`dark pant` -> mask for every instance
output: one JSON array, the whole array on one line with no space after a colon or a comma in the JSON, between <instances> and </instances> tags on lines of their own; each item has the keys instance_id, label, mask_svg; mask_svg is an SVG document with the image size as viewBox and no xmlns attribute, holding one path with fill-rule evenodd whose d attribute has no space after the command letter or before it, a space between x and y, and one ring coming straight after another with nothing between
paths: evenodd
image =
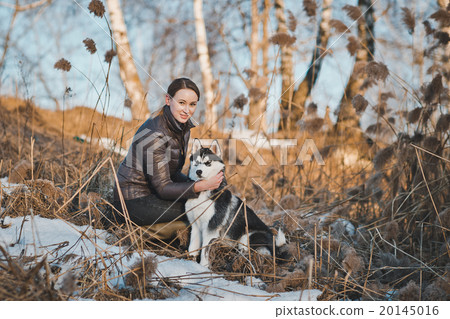
<instances>
[{"instance_id":1,"label":"dark pant","mask_svg":"<svg viewBox=\"0 0 450 319\"><path fill-rule=\"evenodd\" d=\"M185 211L185 200L179 200L176 202L163 200L154 195L150 195L145 197L128 200L124 200L131 220L132 221L140 226L152 225L156 223L163 223L172 221L176 219L187 222L186 214L179 218ZM115 216L117 223L124 223L125 221L122 215L116 212ZM122 212L121 202L114 201L114 206L118 211Z\"/></svg>"}]
</instances>

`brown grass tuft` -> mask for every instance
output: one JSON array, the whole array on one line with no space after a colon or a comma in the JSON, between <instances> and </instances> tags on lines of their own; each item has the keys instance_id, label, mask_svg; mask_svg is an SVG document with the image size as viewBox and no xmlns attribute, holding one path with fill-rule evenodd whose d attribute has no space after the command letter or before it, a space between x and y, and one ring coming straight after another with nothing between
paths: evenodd
<instances>
[{"instance_id":1,"label":"brown grass tuft","mask_svg":"<svg viewBox=\"0 0 450 319\"><path fill-rule=\"evenodd\" d=\"M315 0L303 0L303 8L307 15L307 16L311 17L315 17L316 15L317 5Z\"/></svg>"},{"instance_id":2,"label":"brown grass tuft","mask_svg":"<svg viewBox=\"0 0 450 319\"><path fill-rule=\"evenodd\" d=\"M446 291L440 287L440 286L435 283L432 283L426 287L422 299L425 301L448 301L448 297Z\"/></svg>"},{"instance_id":3,"label":"brown grass tuft","mask_svg":"<svg viewBox=\"0 0 450 319\"><path fill-rule=\"evenodd\" d=\"M407 119L409 123L413 124L417 122L419 120L422 113L422 107L417 107L409 112L408 111Z\"/></svg>"},{"instance_id":4,"label":"brown grass tuft","mask_svg":"<svg viewBox=\"0 0 450 319\"><path fill-rule=\"evenodd\" d=\"M276 283L271 283L267 285L266 291L270 293L274 293L285 292L286 290L286 283L285 281L281 281Z\"/></svg>"},{"instance_id":5,"label":"brown grass tuft","mask_svg":"<svg viewBox=\"0 0 450 319\"><path fill-rule=\"evenodd\" d=\"M288 10L288 28L291 32L295 32L297 25L297 20L293 14L292 11Z\"/></svg>"},{"instance_id":6,"label":"brown grass tuft","mask_svg":"<svg viewBox=\"0 0 450 319\"><path fill-rule=\"evenodd\" d=\"M94 40L90 38L87 38L83 40L84 46L85 44L86 49L89 53L94 54L97 52L96 44Z\"/></svg>"},{"instance_id":7,"label":"brown grass tuft","mask_svg":"<svg viewBox=\"0 0 450 319\"><path fill-rule=\"evenodd\" d=\"M360 272L363 268L364 266L364 262L361 256L358 255L354 249L350 247L345 250L345 257L343 261L343 265L344 269L348 272L356 273Z\"/></svg>"},{"instance_id":8,"label":"brown grass tuft","mask_svg":"<svg viewBox=\"0 0 450 319\"><path fill-rule=\"evenodd\" d=\"M270 37L269 40L272 43L281 47L288 47L292 46L295 42L296 41L296 37L283 32L279 32Z\"/></svg>"},{"instance_id":9,"label":"brown grass tuft","mask_svg":"<svg viewBox=\"0 0 450 319\"><path fill-rule=\"evenodd\" d=\"M385 225L384 234L384 239L388 240L389 241L393 239L393 240L397 240L397 238L399 234L399 226L397 222L398 221L390 221Z\"/></svg>"},{"instance_id":10,"label":"brown grass tuft","mask_svg":"<svg viewBox=\"0 0 450 319\"><path fill-rule=\"evenodd\" d=\"M407 285L399 290L398 295L398 299L401 301L418 301L420 296L420 289L415 282L411 280L412 281L409 281Z\"/></svg>"},{"instance_id":11,"label":"brown grass tuft","mask_svg":"<svg viewBox=\"0 0 450 319\"><path fill-rule=\"evenodd\" d=\"M94 15L101 18L104 16L105 12L105 8L101 0L92 0L91 1L88 6L90 13L94 13Z\"/></svg>"},{"instance_id":12,"label":"brown grass tuft","mask_svg":"<svg viewBox=\"0 0 450 319\"><path fill-rule=\"evenodd\" d=\"M437 122L435 131L438 132L446 133L450 128L450 114L442 114L438 120Z\"/></svg>"},{"instance_id":13,"label":"brown grass tuft","mask_svg":"<svg viewBox=\"0 0 450 319\"><path fill-rule=\"evenodd\" d=\"M352 100L352 104L355 109L355 110L357 113L361 113L365 110L369 103L368 102L362 95L358 94L359 95L354 96Z\"/></svg>"},{"instance_id":14,"label":"brown grass tuft","mask_svg":"<svg viewBox=\"0 0 450 319\"><path fill-rule=\"evenodd\" d=\"M390 161L394 155L394 149L393 145L392 145L380 150L376 153L376 154L373 159L374 168L378 171L382 170Z\"/></svg>"},{"instance_id":15,"label":"brown grass tuft","mask_svg":"<svg viewBox=\"0 0 450 319\"><path fill-rule=\"evenodd\" d=\"M248 99L244 94L240 94L239 96L234 99L232 106L237 109L239 110L243 110L245 105L248 103Z\"/></svg>"},{"instance_id":16,"label":"brown grass tuft","mask_svg":"<svg viewBox=\"0 0 450 319\"><path fill-rule=\"evenodd\" d=\"M347 15L352 19L355 21L359 20L360 23L364 23L365 21L361 10L358 6L346 5L343 8L344 11L346 11Z\"/></svg>"},{"instance_id":17,"label":"brown grass tuft","mask_svg":"<svg viewBox=\"0 0 450 319\"><path fill-rule=\"evenodd\" d=\"M381 62L371 61L366 65L365 70L365 71L369 77L373 78L376 80L380 80L385 81L388 75L389 75L389 71L386 65Z\"/></svg>"},{"instance_id":18,"label":"brown grass tuft","mask_svg":"<svg viewBox=\"0 0 450 319\"><path fill-rule=\"evenodd\" d=\"M281 207L286 210L295 210L299 208L301 204L301 199L297 196L293 194L290 194L286 195L281 199L279 203Z\"/></svg>"},{"instance_id":19,"label":"brown grass tuft","mask_svg":"<svg viewBox=\"0 0 450 319\"><path fill-rule=\"evenodd\" d=\"M22 183L26 180L29 179L32 166L30 161L25 159L24 159L15 165L11 172L8 179L10 183L16 183L14 184Z\"/></svg>"},{"instance_id":20,"label":"brown grass tuft","mask_svg":"<svg viewBox=\"0 0 450 319\"><path fill-rule=\"evenodd\" d=\"M408 31L410 34L414 33L414 31L416 23L414 15L410 9L406 7L402 7L404 8L401 8L402 12L402 20L404 24L408 27Z\"/></svg>"},{"instance_id":21,"label":"brown grass tuft","mask_svg":"<svg viewBox=\"0 0 450 319\"><path fill-rule=\"evenodd\" d=\"M131 272L127 275L126 275L124 279L126 284L133 287L145 286L147 281L151 280L156 271L157 267L157 259L153 256L149 256L142 259L131 266Z\"/></svg>"},{"instance_id":22,"label":"brown grass tuft","mask_svg":"<svg viewBox=\"0 0 450 319\"><path fill-rule=\"evenodd\" d=\"M64 71L69 72L71 69L71 63L67 60L63 58L59 59L54 65L54 67L55 69Z\"/></svg>"},{"instance_id":23,"label":"brown grass tuft","mask_svg":"<svg viewBox=\"0 0 450 319\"><path fill-rule=\"evenodd\" d=\"M349 33L350 31L348 27L340 20L335 19L331 19L330 22L330 26L331 28L335 28L337 32L344 33Z\"/></svg>"},{"instance_id":24,"label":"brown grass tuft","mask_svg":"<svg viewBox=\"0 0 450 319\"><path fill-rule=\"evenodd\" d=\"M115 50L111 49L112 50L108 50L105 54L105 62L109 64L110 62L111 64L112 60L117 54Z\"/></svg>"},{"instance_id":25,"label":"brown grass tuft","mask_svg":"<svg viewBox=\"0 0 450 319\"><path fill-rule=\"evenodd\" d=\"M357 51L360 47L360 45L359 41L356 37L352 36L351 35L348 39L348 42L346 47L350 55L353 56L355 55Z\"/></svg>"}]
</instances>

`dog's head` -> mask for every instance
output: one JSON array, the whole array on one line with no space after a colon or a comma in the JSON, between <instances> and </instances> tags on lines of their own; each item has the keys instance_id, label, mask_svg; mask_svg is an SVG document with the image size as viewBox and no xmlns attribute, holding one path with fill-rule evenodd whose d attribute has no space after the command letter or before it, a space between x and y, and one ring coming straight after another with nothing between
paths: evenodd
<instances>
[{"instance_id":1,"label":"dog's head","mask_svg":"<svg viewBox=\"0 0 450 319\"><path fill-rule=\"evenodd\" d=\"M203 179L208 179L213 176L217 175L220 171L224 171L225 165L221 157L221 150L217 140L214 140L210 147L208 148L202 146L199 139L195 139L193 143L192 151L190 157L189 178L195 181Z\"/></svg>"}]
</instances>

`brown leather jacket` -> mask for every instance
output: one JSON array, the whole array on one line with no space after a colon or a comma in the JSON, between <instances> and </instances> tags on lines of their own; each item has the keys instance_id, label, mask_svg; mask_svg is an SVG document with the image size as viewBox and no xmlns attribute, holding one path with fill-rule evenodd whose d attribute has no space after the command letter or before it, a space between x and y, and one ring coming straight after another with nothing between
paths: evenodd
<instances>
[{"instance_id":1,"label":"brown leather jacket","mask_svg":"<svg viewBox=\"0 0 450 319\"><path fill-rule=\"evenodd\" d=\"M198 197L193 188L194 182L181 172L186 156L190 134L190 129L194 126L190 120L184 124L178 122L171 113L169 106L165 105L161 114L153 118L148 119L138 130L135 135L127 155L119 167L117 174L119 183L124 199L128 200L143 197L154 194L163 199L168 200L185 199ZM119 202L119 197L116 184L114 190L114 200Z\"/></svg>"}]
</instances>

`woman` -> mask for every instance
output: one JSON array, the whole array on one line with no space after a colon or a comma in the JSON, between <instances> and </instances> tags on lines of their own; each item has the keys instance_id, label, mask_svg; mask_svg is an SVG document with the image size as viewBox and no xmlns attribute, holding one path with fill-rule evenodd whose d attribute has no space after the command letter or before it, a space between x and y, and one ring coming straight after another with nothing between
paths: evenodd
<instances>
[{"instance_id":1,"label":"woman","mask_svg":"<svg viewBox=\"0 0 450 319\"><path fill-rule=\"evenodd\" d=\"M166 230L157 234L160 238L165 239L171 238L179 227L186 227L187 218L184 214L184 204L187 199L198 197L199 192L218 188L223 179L223 172L207 180L193 181L181 172L185 162L190 134L190 129L194 127L190 118L195 111L200 97L199 89L194 82L186 78L178 78L172 82L168 88L165 100L165 105L156 117L148 119L138 130L135 135L131 146L125 159L120 165L117 174L120 188L130 219L139 226L152 226L151 230L156 232L162 228ZM123 211L118 190L115 185L114 192L114 205L118 211ZM124 218L120 216L116 216L117 221L123 222Z\"/></svg>"}]
</instances>

